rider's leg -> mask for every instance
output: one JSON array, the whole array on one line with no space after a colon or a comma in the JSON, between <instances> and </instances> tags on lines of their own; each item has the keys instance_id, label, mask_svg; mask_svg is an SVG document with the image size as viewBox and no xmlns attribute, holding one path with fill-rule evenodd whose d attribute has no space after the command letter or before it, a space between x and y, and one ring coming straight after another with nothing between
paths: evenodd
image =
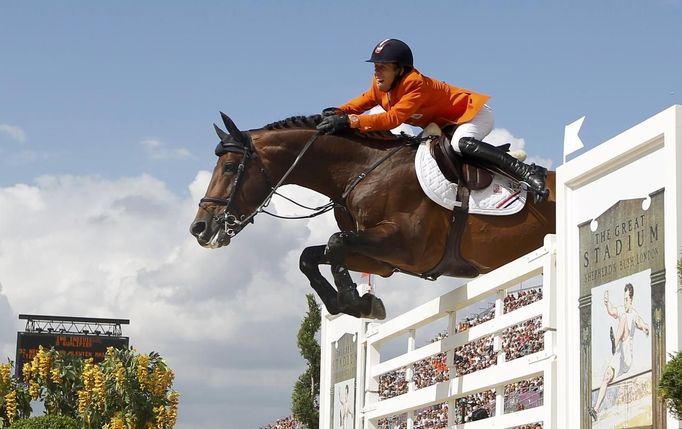
<instances>
[{"instance_id":1,"label":"rider's leg","mask_svg":"<svg viewBox=\"0 0 682 429\"><path fill-rule=\"evenodd\" d=\"M494 122L492 110L488 106L484 106L478 114L469 122L460 125L453 135L452 142L453 149L466 156L483 160L496 166L509 173L516 179L527 183L539 196L546 197L548 192L545 185L547 171L542 167L525 164L517 159L482 140L492 129Z\"/></svg>"},{"instance_id":2,"label":"rider's leg","mask_svg":"<svg viewBox=\"0 0 682 429\"><path fill-rule=\"evenodd\" d=\"M482 140L493 130L494 124L494 115L492 109L485 104L478 113L468 122L458 125L453 134L451 142L452 149L461 154L461 150L458 143L461 138L470 137L478 140Z\"/></svg>"},{"instance_id":3,"label":"rider's leg","mask_svg":"<svg viewBox=\"0 0 682 429\"><path fill-rule=\"evenodd\" d=\"M524 182L528 184L532 190L541 195L546 197L547 191L545 183L547 174L547 169L533 164L528 165L489 144L470 137L463 137L458 142L459 148L464 155L480 159L493 164L509 173L516 179Z\"/></svg>"}]
</instances>

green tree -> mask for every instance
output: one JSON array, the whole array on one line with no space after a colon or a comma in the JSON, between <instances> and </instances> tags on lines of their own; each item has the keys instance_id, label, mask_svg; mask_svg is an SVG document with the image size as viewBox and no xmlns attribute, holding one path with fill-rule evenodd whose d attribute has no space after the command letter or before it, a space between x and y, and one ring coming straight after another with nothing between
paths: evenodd
<instances>
[{"instance_id":1,"label":"green tree","mask_svg":"<svg viewBox=\"0 0 682 429\"><path fill-rule=\"evenodd\" d=\"M319 429L319 401L320 379L320 346L315 337L321 326L321 311L312 294L306 294L308 312L303 320L297 336L297 342L301 355L307 362L307 369L296 381L292 395L292 414L309 429Z\"/></svg>"},{"instance_id":2,"label":"green tree","mask_svg":"<svg viewBox=\"0 0 682 429\"><path fill-rule=\"evenodd\" d=\"M682 421L682 353L679 352L675 355L671 355L671 359L666 365L663 370L661 379L659 383L658 392L659 396L663 399L667 407L675 418ZM682 258L680 258L677 265L678 275L678 279L682 284Z\"/></svg>"},{"instance_id":3,"label":"green tree","mask_svg":"<svg viewBox=\"0 0 682 429\"><path fill-rule=\"evenodd\" d=\"M665 365L658 387L658 394L664 401L673 416L679 420L682 420L682 353L678 352L676 355L672 355L672 359Z\"/></svg>"}]
</instances>

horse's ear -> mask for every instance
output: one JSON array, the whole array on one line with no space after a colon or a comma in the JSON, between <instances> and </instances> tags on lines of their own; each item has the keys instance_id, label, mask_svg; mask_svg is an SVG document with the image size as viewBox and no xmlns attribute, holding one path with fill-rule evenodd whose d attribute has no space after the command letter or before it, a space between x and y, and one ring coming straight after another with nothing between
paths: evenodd
<instances>
[{"instance_id":1,"label":"horse's ear","mask_svg":"<svg viewBox=\"0 0 682 429\"><path fill-rule=\"evenodd\" d=\"M214 125L213 123L216 132L221 142L225 141L229 136L226 132L221 129L214 123Z\"/></svg>"},{"instance_id":2,"label":"horse's ear","mask_svg":"<svg viewBox=\"0 0 682 429\"><path fill-rule=\"evenodd\" d=\"M229 134L238 142L243 143L247 140L246 139L242 132L241 132L230 118L224 113L220 112L223 121Z\"/></svg>"}]
</instances>

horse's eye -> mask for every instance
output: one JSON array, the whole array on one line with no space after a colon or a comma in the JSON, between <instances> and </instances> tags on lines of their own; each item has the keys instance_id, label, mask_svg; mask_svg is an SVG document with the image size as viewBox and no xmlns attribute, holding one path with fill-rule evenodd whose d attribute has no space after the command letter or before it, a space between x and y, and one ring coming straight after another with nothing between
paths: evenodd
<instances>
[{"instance_id":1,"label":"horse's eye","mask_svg":"<svg viewBox=\"0 0 682 429\"><path fill-rule=\"evenodd\" d=\"M223 170L224 173L233 173L237 171L237 164L231 163L229 163L224 165Z\"/></svg>"}]
</instances>

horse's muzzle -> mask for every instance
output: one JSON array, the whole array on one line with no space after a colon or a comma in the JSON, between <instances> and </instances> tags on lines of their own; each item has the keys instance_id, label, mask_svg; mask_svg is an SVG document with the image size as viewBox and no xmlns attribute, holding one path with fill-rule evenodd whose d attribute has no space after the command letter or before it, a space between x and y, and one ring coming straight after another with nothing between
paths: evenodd
<instances>
[{"instance_id":1,"label":"horse's muzzle","mask_svg":"<svg viewBox=\"0 0 682 429\"><path fill-rule=\"evenodd\" d=\"M203 247L216 248L226 246L230 243L231 237L217 222L208 221L198 217L193 222L190 227L190 232L197 240L198 244Z\"/></svg>"}]
</instances>

